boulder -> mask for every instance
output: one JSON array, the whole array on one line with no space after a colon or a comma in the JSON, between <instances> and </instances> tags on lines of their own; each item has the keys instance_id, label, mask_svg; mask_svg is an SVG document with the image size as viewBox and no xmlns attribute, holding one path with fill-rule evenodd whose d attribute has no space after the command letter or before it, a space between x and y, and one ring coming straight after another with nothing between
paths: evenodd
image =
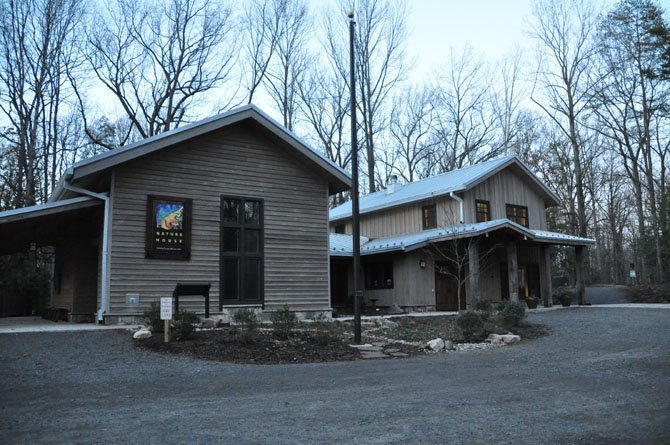
<instances>
[{"instance_id":1,"label":"boulder","mask_svg":"<svg viewBox=\"0 0 670 445\"><path fill-rule=\"evenodd\" d=\"M520 341L520 336L512 334L513 333L509 333L501 336L504 343L506 344L515 343Z\"/></svg>"},{"instance_id":2,"label":"boulder","mask_svg":"<svg viewBox=\"0 0 670 445\"><path fill-rule=\"evenodd\" d=\"M451 340L446 340L444 341L445 345L445 350L453 350L456 348Z\"/></svg>"},{"instance_id":3,"label":"boulder","mask_svg":"<svg viewBox=\"0 0 670 445\"><path fill-rule=\"evenodd\" d=\"M427 344L427 348L429 348L434 351L438 351L446 349L445 348L445 344L444 340L440 338L435 338L437 339L430 340Z\"/></svg>"},{"instance_id":4,"label":"boulder","mask_svg":"<svg viewBox=\"0 0 670 445\"><path fill-rule=\"evenodd\" d=\"M152 335L151 331L147 328L144 327L134 333L133 336L134 339L139 339L148 338L152 336Z\"/></svg>"},{"instance_id":5,"label":"boulder","mask_svg":"<svg viewBox=\"0 0 670 445\"><path fill-rule=\"evenodd\" d=\"M513 333L509 333L504 335L494 334L490 334L485 341L492 344L497 345L515 343L520 341L520 336L512 334Z\"/></svg>"},{"instance_id":6,"label":"boulder","mask_svg":"<svg viewBox=\"0 0 670 445\"><path fill-rule=\"evenodd\" d=\"M389 320L384 319L382 322L382 327L385 328L391 329L395 329L399 328L399 324L396 322Z\"/></svg>"},{"instance_id":7,"label":"boulder","mask_svg":"<svg viewBox=\"0 0 670 445\"><path fill-rule=\"evenodd\" d=\"M391 305L388 311L389 314L400 314L404 313L404 312L401 307L397 304L396 305L395 303Z\"/></svg>"},{"instance_id":8,"label":"boulder","mask_svg":"<svg viewBox=\"0 0 670 445\"><path fill-rule=\"evenodd\" d=\"M200 326L201 328L206 329L213 329L219 327L221 320L214 319L210 318L204 318L206 319L202 319Z\"/></svg>"}]
</instances>

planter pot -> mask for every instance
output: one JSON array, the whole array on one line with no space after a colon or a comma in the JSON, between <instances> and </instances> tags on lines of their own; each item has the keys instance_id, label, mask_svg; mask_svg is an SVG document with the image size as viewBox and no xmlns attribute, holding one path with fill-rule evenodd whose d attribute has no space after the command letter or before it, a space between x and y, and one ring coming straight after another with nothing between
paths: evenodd
<instances>
[{"instance_id":1,"label":"planter pot","mask_svg":"<svg viewBox=\"0 0 670 445\"><path fill-rule=\"evenodd\" d=\"M571 297L568 295L561 295L560 300L561 304L563 307L567 307L571 306Z\"/></svg>"},{"instance_id":2,"label":"planter pot","mask_svg":"<svg viewBox=\"0 0 670 445\"><path fill-rule=\"evenodd\" d=\"M536 298L528 298L527 300L526 298L526 303L529 309L536 309L538 305L539 300Z\"/></svg>"}]
</instances>

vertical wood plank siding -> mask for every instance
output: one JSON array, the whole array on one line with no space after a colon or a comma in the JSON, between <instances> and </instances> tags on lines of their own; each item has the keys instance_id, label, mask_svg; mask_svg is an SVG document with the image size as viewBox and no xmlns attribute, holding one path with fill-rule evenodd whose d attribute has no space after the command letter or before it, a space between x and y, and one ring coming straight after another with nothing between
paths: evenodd
<instances>
[{"instance_id":1,"label":"vertical wood plank siding","mask_svg":"<svg viewBox=\"0 0 670 445\"><path fill-rule=\"evenodd\" d=\"M465 192L464 209L466 222L475 222L475 199L490 201L491 219L506 218L506 204L514 204L528 207L529 219L529 227L535 229L546 230L546 216L544 200L528 183L508 169L498 173L472 189Z\"/></svg>"},{"instance_id":2,"label":"vertical wood plank siding","mask_svg":"<svg viewBox=\"0 0 670 445\"><path fill-rule=\"evenodd\" d=\"M271 310L287 304L294 310L324 310L330 307L328 277L328 237L324 227L327 222L327 181L295 158L289 150L274 143L254 128L238 125L199 137L134 161L115 170L112 194L113 219L112 230L110 309L112 313L140 312L161 296L170 296L177 281L203 281L212 283L210 310L218 311L219 275L220 196L225 195L264 199L264 308ZM188 198L193 200L191 259L186 261L145 258L146 199L151 194ZM180 307L199 312L204 311L204 299L200 297L182 297ZM131 292L140 293L140 307L126 307L125 294Z\"/></svg>"},{"instance_id":3,"label":"vertical wood plank siding","mask_svg":"<svg viewBox=\"0 0 670 445\"><path fill-rule=\"evenodd\" d=\"M374 258L365 256L362 263L388 260L392 258L393 262L394 285L393 289L364 290L365 300L378 299L377 306L389 306L394 303L403 306L418 306L435 305L434 284L434 262L430 254L419 250L404 254L402 253ZM419 268L419 259L426 260L426 268Z\"/></svg>"}]
</instances>

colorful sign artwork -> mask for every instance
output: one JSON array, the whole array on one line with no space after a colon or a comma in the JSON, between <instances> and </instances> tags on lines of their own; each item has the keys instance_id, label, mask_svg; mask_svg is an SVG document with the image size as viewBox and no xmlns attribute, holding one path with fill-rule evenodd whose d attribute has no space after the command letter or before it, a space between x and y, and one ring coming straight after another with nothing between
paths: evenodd
<instances>
[{"instance_id":1,"label":"colorful sign artwork","mask_svg":"<svg viewBox=\"0 0 670 445\"><path fill-rule=\"evenodd\" d=\"M190 224L190 200L186 199L150 196L148 208L147 256L155 258L163 257L168 258L189 258Z\"/></svg>"}]
</instances>

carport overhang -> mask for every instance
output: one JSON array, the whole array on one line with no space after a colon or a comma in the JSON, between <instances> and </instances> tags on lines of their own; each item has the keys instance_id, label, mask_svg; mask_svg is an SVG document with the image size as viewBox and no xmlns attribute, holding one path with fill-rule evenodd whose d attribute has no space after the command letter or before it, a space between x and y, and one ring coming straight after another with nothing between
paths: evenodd
<instances>
[{"instance_id":1,"label":"carport overhang","mask_svg":"<svg viewBox=\"0 0 670 445\"><path fill-rule=\"evenodd\" d=\"M2 212L0 212L0 232L2 241L0 245L0 255L27 251L33 243L37 247L60 244L66 240L71 229L76 226L75 222L85 219L95 218L104 202L91 197L78 197L51 203Z\"/></svg>"}]
</instances>

